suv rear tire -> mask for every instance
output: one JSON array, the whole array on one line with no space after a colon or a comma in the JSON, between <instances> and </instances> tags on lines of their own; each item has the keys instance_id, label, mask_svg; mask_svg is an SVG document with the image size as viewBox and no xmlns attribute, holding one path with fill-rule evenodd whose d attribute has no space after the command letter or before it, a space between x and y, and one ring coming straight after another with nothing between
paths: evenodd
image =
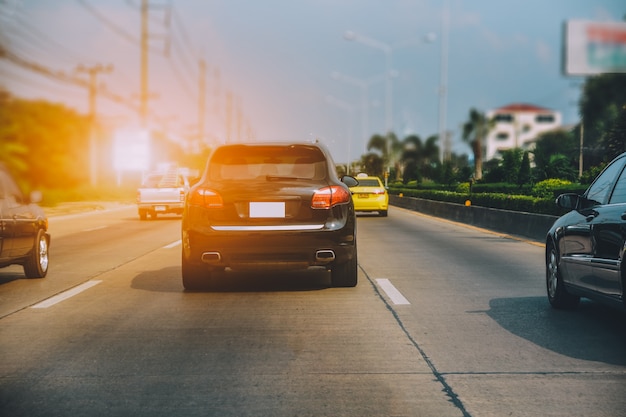
<instances>
[{"instance_id":1,"label":"suv rear tire","mask_svg":"<svg viewBox=\"0 0 626 417\"><path fill-rule=\"evenodd\" d=\"M181 263L182 281L184 288L189 291L196 291L206 289L208 286L211 275L210 271L207 266L201 265L193 264L188 261L183 254Z\"/></svg>"},{"instance_id":2,"label":"suv rear tire","mask_svg":"<svg viewBox=\"0 0 626 417\"><path fill-rule=\"evenodd\" d=\"M335 265L331 269L331 283L333 287L356 287L358 280L358 266L356 252L352 259L347 262Z\"/></svg>"}]
</instances>

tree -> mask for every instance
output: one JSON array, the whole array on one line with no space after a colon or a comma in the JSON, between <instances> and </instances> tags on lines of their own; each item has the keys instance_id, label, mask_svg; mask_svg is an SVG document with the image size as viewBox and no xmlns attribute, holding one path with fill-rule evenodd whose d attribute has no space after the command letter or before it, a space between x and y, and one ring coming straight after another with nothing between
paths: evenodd
<instances>
[{"instance_id":1,"label":"tree","mask_svg":"<svg viewBox=\"0 0 626 417\"><path fill-rule=\"evenodd\" d=\"M529 152L525 151L523 154L520 168L518 176L517 183L519 185L529 184L532 179L530 161Z\"/></svg>"},{"instance_id":2,"label":"tree","mask_svg":"<svg viewBox=\"0 0 626 417\"><path fill-rule=\"evenodd\" d=\"M420 137L414 134L406 137L401 144L402 153L400 159L402 170L402 179L404 183L415 179L420 180L424 177L434 179L438 176L439 170L439 149L437 145L438 136L434 135L430 137L423 142Z\"/></svg>"},{"instance_id":3,"label":"tree","mask_svg":"<svg viewBox=\"0 0 626 417\"><path fill-rule=\"evenodd\" d=\"M381 177L383 176L384 166L384 161L382 157L375 153L371 152L366 154L361 157L361 165L365 173L369 175Z\"/></svg>"},{"instance_id":4,"label":"tree","mask_svg":"<svg viewBox=\"0 0 626 417\"><path fill-rule=\"evenodd\" d=\"M485 139L489 132L494 127L494 121L487 118L484 114L473 108L470 109L469 118L463 125L462 132L462 139L471 146L474 155L475 171L474 176L476 180L482 179L483 148Z\"/></svg>"},{"instance_id":5,"label":"tree","mask_svg":"<svg viewBox=\"0 0 626 417\"><path fill-rule=\"evenodd\" d=\"M626 151L626 104L621 109L617 118L612 127L607 134L605 138L606 150L606 159L610 161L622 153Z\"/></svg>"},{"instance_id":6,"label":"tree","mask_svg":"<svg viewBox=\"0 0 626 417\"><path fill-rule=\"evenodd\" d=\"M611 159L606 151L610 142L609 132L618 119L621 111L626 104L626 74L620 73L608 73L587 78L584 86L579 105L581 115L584 128L584 144L587 151L585 155L584 166L592 166Z\"/></svg>"},{"instance_id":7,"label":"tree","mask_svg":"<svg viewBox=\"0 0 626 417\"><path fill-rule=\"evenodd\" d=\"M569 159L565 155L559 154L551 155L549 162L544 169L544 179L563 179L571 181L576 181L577 177L577 173L576 169L572 167Z\"/></svg>"},{"instance_id":8,"label":"tree","mask_svg":"<svg viewBox=\"0 0 626 417\"><path fill-rule=\"evenodd\" d=\"M374 150L378 151L383 160L385 166L391 168L392 174L395 173L396 180L400 179L402 175L402 167L400 163L401 155L403 146L402 145L394 133L389 133L388 135L384 136L378 134L373 136L368 143L367 148L368 151Z\"/></svg>"},{"instance_id":9,"label":"tree","mask_svg":"<svg viewBox=\"0 0 626 417\"><path fill-rule=\"evenodd\" d=\"M62 105L39 101L31 101L14 98L4 93L0 102L0 159L19 175L24 186L31 188L71 188L88 181L89 161L88 151L89 119Z\"/></svg>"},{"instance_id":10,"label":"tree","mask_svg":"<svg viewBox=\"0 0 626 417\"><path fill-rule=\"evenodd\" d=\"M518 183L519 174L523 155L524 152L519 148L514 148L502 152L502 166L504 174L504 182L516 184Z\"/></svg>"},{"instance_id":11,"label":"tree","mask_svg":"<svg viewBox=\"0 0 626 417\"><path fill-rule=\"evenodd\" d=\"M557 130L541 134L536 142L533 152L533 159L535 166L535 179L542 180L550 178L547 173L554 169L550 166L554 163L553 156L558 154L565 158L570 168L576 170L578 163L579 145L577 140L572 133L564 130ZM559 164L564 164L566 161L559 161Z\"/></svg>"}]
</instances>

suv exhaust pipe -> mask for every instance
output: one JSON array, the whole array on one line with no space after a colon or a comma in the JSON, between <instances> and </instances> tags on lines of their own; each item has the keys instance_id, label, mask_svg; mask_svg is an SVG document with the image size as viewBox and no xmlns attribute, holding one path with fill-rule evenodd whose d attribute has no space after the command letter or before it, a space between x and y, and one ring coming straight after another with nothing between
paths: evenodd
<instances>
[{"instance_id":1,"label":"suv exhaust pipe","mask_svg":"<svg viewBox=\"0 0 626 417\"><path fill-rule=\"evenodd\" d=\"M221 261L221 254L218 252L204 252L201 256L201 258L202 262L210 264L213 263L217 263Z\"/></svg>"},{"instance_id":2,"label":"suv exhaust pipe","mask_svg":"<svg viewBox=\"0 0 626 417\"><path fill-rule=\"evenodd\" d=\"M321 262L327 263L331 262L335 260L335 254L333 250L317 250L315 256L316 261Z\"/></svg>"}]
</instances>

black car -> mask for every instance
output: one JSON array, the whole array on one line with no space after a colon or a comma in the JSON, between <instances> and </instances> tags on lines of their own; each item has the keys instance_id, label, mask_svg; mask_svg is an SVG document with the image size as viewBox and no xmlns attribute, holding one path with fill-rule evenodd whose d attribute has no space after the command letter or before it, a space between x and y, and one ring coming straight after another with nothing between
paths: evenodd
<instances>
[{"instance_id":1,"label":"black car","mask_svg":"<svg viewBox=\"0 0 626 417\"><path fill-rule=\"evenodd\" d=\"M302 143L263 143L229 144L218 147L210 155L203 177L189 192L186 198L182 221L182 276L184 288L193 290L202 288L213 272L226 269L252 271L306 269L312 267L322 267L331 271L332 286L353 287L357 285L356 217L349 187L359 184L355 178L348 176L338 179L334 163L328 151L321 143Z\"/></svg>"},{"instance_id":2,"label":"black car","mask_svg":"<svg viewBox=\"0 0 626 417\"><path fill-rule=\"evenodd\" d=\"M553 306L559 308L575 308L578 304L580 297L586 297L619 308L625 308L624 290L626 286L626 265L623 261L626 244L626 152L612 161L600 174L582 196L574 194L562 194L556 199L557 206L572 210L558 219L548 232L546 244L546 278L548 298Z\"/></svg>"},{"instance_id":3,"label":"black car","mask_svg":"<svg viewBox=\"0 0 626 417\"><path fill-rule=\"evenodd\" d=\"M48 227L48 220L42 209L35 204L41 199L39 193L33 193L28 197L24 196L18 186L5 167L0 163L0 268L15 264L22 265L26 278L42 278L46 276L49 262L48 251L51 236L47 233Z\"/></svg>"}]
</instances>

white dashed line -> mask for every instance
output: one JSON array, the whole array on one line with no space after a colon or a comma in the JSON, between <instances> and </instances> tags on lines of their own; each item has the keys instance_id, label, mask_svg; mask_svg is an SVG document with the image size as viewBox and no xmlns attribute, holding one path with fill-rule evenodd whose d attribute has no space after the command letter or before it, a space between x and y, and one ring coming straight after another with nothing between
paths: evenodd
<instances>
[{"instance_id":1,"label":"white dashed line","mask_svg":"<svg viewBox=\"0 0 626 417\"><path fill-rule=\"evenodd\" d=\"M388 279L376 279L378 286L382 289L395 305L409 305L410 303L391 283Z\"/></svg>"},{"instance_id":2,"label":"white dashed line","mask_svg":"<svg viewBox=\"0 0 626 417\"><path fill-rule=\"evenodd\" d=\"M96 227L88 229L83 230L83 232L89 232L93 231L100 230L107 228L107 226L100 226Z\"/></svg>"},{"instance_id":3,"label":"white dashed line","mask_svg":"<svg viewBox=\"0 0 626 417\"><path fill-rule=\"evenodd\" d=\"M165 249L170 249L179 246L182 242L182 240L177 240L179 241L176 241L163 247Z\"/></svg>"},{"instance_id":4,"label":"white dashed line","mask_svg":"<svg viewBox=\"0 0 626 417\"><path fill-rule=\"evenodd\" d=\"M97 280L92 280L52 297L37 304L30 308L41 309L47 308L52 306L76 295L102 282L103 281Z\"/></svg>"}]
</instances>

